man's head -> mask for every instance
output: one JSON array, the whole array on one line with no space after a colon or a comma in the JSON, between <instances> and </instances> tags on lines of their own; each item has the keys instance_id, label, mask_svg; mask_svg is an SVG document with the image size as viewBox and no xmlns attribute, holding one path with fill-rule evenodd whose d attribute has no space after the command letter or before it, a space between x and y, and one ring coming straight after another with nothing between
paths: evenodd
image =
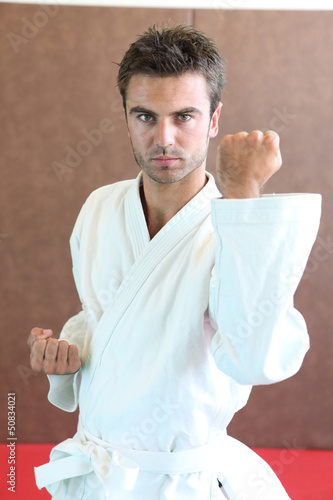
<instances>
[{"instance_id":1,"label":"man's head","mask_svg":"<svg viewBox=\"0 0 333 500\"><path fill-rule=\"evenodd\" d=\"M211 117L220 101L222 90L225 84L224 61L221 57L214 42L203 34L191 26L180 25L173 28L164 27L164 28L151 27L130 46L121 61L118 76L118 85L123 101L124 107L126 112L127 91L130 80L134 75L141 74L158 77L178 76L190 72L200 74L205 77L209 94Z\"/></svg>"}]
</instances>

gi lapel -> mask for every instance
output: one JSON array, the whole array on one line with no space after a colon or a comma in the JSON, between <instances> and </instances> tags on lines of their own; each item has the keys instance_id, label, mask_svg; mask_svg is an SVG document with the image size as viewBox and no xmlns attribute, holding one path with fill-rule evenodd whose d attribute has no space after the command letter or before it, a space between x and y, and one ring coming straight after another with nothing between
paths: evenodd
<instances>
[{"instance_id":1,"label":"gi lapel","mask_svg":"<svg viewBox=\"0 0 333 500\"><path fill-rule=\"evenodd\" d=\"M212 176L208 174L209 180L205 187L166 224L152 240L147 241L144 234L135 229L135 224L139 221L135 218L142 216L138 211L138 202L139 197L138 184L133 184L126 196L128 205L128 211L130 228L136 230L138 242L137 259L125 277L112 303L107 307L94 331L86 364L86 368L90 371L92 376L98 362L113 334L119 322L147 279L155 268L184 237L199 224L210 215L211 205L211 200L220 196Z\"/></svg>"},{"instance_id":2,"label":"gi lapel","mask_svg":"<svg viewBox=\"0 0 333 500\"><path fill-rule=\"evenodd\" d=\"M137 260L147 245L150 244L150 237L140 197L141 173L125 197L125 215L126 225L128 229L128 234L131 241L134 252L135 260Z\"/></svg>"}]
</instances>

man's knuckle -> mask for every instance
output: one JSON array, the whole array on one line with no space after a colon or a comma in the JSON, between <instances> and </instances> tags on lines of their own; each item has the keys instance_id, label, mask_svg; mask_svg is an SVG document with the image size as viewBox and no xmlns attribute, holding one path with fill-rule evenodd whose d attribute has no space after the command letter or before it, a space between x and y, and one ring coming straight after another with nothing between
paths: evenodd
<instances>
[{"instance_id":1,"label":"man's knuckle","mask_svg":"<svg viewBox=\"0 0 333 500\"><path fill-rule=\"evenodd\" d=\"M255 130L251 132L248 137L248 140L255 142L259 142L262 141L263 135L263 133L259 130Z\"/></svg>"},{"instance_id":2,"label":"man's knuckle","mask_svg":"<svg viewBox=\"0 0 333 500\"><path fill-rule=\"evenodd\" d=\"M233 137L236 139L241 139L241 140L248 137L249 135L249 133L245 131L243 131L236 133Z\"/></svg>"},{"instance_id":3,"label":"man's knuckle","mask_svg":"<svg viewBox=\"0 0 333 500\"><path fill-rule=\"evenodd\" d=\"M53 338L50 338L46 340L48 346L57 346L58 342L58 340Z\"/></svg>"},{"instance_id":4,"label":"man's knuckle","mask_svg":"<svg viewBox=\"0 0 333 500\"><path fill-rule=\"evenodd\" d=\"M66 352L67 354L68 348L68 342L63 340L61 340L60 342L59 340L58 347L58 351L65 354Z\"/></svg>"},{"instance_id":5,"label":"man's knuckle","mask_svg":"<svg viewBox=\"0 0 333 500\"><path fill-rule=\"evenodd\" d=\"M37 338L34 341L32 348L33 349L35 349L37 351L43 350L44 349L46 345L46 341L45 339Z\"/></svg>"}]
</instances>

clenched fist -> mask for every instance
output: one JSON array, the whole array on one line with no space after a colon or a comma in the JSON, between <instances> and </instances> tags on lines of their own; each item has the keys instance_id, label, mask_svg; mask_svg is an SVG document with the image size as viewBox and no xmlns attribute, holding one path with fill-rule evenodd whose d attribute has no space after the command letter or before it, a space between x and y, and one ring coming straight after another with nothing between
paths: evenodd
<instances>
[{"instance_id":1,"label":"clenched fist","mask_svg":"<svg viewBox=\"0 0 333 500\"><path fill-rule=\"evenodd\" d=\"M260 131L254 131L250 133L245 132L241 132L234 135L227 135L223 137L218 147L217 164L217 179L219 188L224 198L248 198L259 197L261 189L266 182L281 166L282 162L279 144L279 137L277 133L273 131L268 131L264 133Z\"/></svg>"},{"instance_id":2,"label":"clenched fist","mask_svg":"<svg viewBox=\"0 0 333 500\"><path fill-rule=\"evenodd\" d=\"M78 352L77 346L73 345L69 345L67 341L63 340L58 340L51 337L53 333L52 330L44 330L40 328L33 328L28 338L28 344L31 349L30 360L31 368L35 371L47 374L69 374L74 373L79 370L81 363Z\"/></svg>"}]
</instances>

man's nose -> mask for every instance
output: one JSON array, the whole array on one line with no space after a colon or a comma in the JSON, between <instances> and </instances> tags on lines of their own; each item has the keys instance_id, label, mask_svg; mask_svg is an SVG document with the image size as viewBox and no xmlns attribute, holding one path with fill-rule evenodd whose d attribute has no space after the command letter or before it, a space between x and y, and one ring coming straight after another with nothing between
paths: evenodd
<instances>
[{"instance_id":1,"label":"man's nose","mask_svg":"<svg viewBox=\"0 0 333 500\"><path fill-rule=\"evenodd\" d=\"M174 127L167 119L161 119L155 126L155 130L154 141L155 145L165 148L174 145L175 140L174 136L175 132Z\"/></svg>"}]
</instances>

